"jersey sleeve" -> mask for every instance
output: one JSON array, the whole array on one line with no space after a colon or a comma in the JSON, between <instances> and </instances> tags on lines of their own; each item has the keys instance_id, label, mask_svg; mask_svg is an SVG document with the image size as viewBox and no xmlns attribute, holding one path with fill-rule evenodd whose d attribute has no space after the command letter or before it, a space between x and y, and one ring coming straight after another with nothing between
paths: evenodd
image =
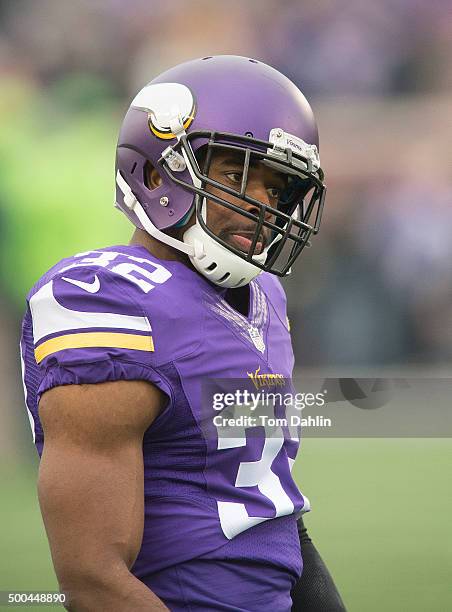
<instances>
[{"instance_id":1,"label":"jersey sleeve","mask_svg":"<svg viewBox=\"0 0 452 612\"><path fill-rule=\"evenodd\" d=\"M135 285L105 269L83 267L61 272L40 286L29 298L29 305L32 321L34 358L42 376L37 399L47 390L56 386L72 384L88 384L120 380L146 380L154 384L171 398L170 386L155 366L153 357L155 349L150 316L143 308Z\"/></svg>"}]
</instances>

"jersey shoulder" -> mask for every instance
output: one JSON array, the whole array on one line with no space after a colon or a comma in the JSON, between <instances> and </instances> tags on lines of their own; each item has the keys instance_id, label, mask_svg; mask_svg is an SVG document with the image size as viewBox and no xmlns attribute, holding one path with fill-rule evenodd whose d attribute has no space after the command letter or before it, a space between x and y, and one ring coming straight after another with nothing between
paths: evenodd
<instances>
[{"instance_id":1,"label":"jersey shoulder","mask_svg":"<svg viewBox=\"0 0 452 612\"><path fill-rule=\"evenodd\" d=\"M176 301L180 283L176 282L171 271L150 254L142 257L140 251L132 247L110 247L105 249L82 253L63 260L51 268L29 292L28 301L32 322L35 357L38 364L62 363L76 360L122 359L151 364L162 363L169 358L170 347L177 352L177 348L170 340L174 326L172 319L177 315L167 306ZM156 332L161 341L157 351Z\"/></svg>"}]
</instances>

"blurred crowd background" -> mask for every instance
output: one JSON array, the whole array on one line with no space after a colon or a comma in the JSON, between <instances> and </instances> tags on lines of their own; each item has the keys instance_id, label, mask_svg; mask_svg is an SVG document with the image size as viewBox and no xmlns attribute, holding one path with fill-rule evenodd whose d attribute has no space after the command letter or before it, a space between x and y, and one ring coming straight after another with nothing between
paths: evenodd
<instances>
[{"instance_id":1,"label":"blurred crowd background","mask_svg":"<svg viewBox=\"0 0 452 612\"><path fill-rule=\"evenodd\" d=\"M1 588L22 584L24 588L56 588L34 494L35 472L20 472L20 464L37 466L22 395L18 343L26 293L39 276L57 260L80 251L128 242L133 227L113 208L115 143L121 119L135 92L165 68L192 58L227 53L259 58L287 74L304 92L314 108L320 130L322 163L329 189L321 231L285 282L297 365L321 372L342 367L355 374L359 368L419 367L450 376L448 365L452 360L452 0L315 0L171 0L0 0L0 473L4 554L0 559L0 577L9 577ZM447 466L440 441L407 445L411 441L382 440L371 445L364 441L311 446L307 439L303 468L318 498L318 534L338 573L356 610L372 610L386 597L385 609L450 609L449 604L436 608L431 595L432 585L449 592L442 532L446 527L446 490L441 482ZM418 503L428 505L435 520L426 530L418 530ZM374 605L367 596L368 574L378 567L380 582L374 582ZM426 554L419 577L418 557L421 550ZM415 501L413 491L423 490L421 502ZM378 529L377 508L386 538ZM19 571L28 558L30 572ZM391 501L381 507L378 495Z\"/></svg>"},{"instance_id":2,"label":"blurred crowd background","mask_svg":"<svg viewBox=\"0 0 452 612\"><path fill-rule=\"evenodd\" d=\"M285 284L289 297L289 311L298 366L324 367L366 365L447 363L452 357L452 133L450 115L452 96L452 2L448 0L351 0L346 3L323 0L312 2L297 0L199 1L117 0L85 0L62 2L55 0L1 0L0 5L0 381L4 405L16 409L19 394L17 341L26 292L40 275L56 261L75 252L128 241L132 229L113 207L114 151L119 124L133 94L159 72L181 61L209 54L228 53L247 55L271 64L292 78L308 96L318 118L321 140L321 157L329 189L321 232Z\"/></svg>"}]
</instances>

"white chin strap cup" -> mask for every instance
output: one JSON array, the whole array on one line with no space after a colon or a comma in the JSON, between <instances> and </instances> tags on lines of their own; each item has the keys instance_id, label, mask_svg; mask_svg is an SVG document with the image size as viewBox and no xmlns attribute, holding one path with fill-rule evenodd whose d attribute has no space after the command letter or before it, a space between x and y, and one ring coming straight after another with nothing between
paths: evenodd
<instances>
[{"instance_id":1,"label":"white chin strap cup","mask_svg":"<svg viewBox=\"0 0 452 612\"><path fill-rule=\"evenodd\" d=\"M187 229L183 237L184 243L192 246L194 255L189 256L192 264L200 273L216 285L227 288L237 288L245 285L262 272L260 268L242 259L221 245L205 232L197 221L196 224ZM267 255L267 248L262 253L253 257L260 263L264 263Z\"/></svg>"}]
</instances>

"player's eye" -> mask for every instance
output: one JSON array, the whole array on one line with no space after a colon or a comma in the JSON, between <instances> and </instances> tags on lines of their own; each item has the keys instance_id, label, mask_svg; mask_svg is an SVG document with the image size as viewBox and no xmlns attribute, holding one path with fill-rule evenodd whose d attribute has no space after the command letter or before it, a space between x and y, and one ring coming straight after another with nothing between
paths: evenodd
<instances>
[{"instance_id":1,"label":"player's eye","mask_svg":"<svg viewBox=\"0 0 452 612\"><path fill-rule=\"evenodd\" d=\"M229 172L224 175L233 183L236 184L240 184L242 180L242 173L238 172Z\"/></svg>"},{"instance_id":2,"label":"player's eye","mask_svg":"<svg viewBox=\"0 0 452 612\"><path fill-rule=\"evenodd\" d=\"M267 192L269 196L272 200L279 200L281 196L282 192L282 188L272 187L271 187L267 189Z\"/></svg>"}]
</instances>

